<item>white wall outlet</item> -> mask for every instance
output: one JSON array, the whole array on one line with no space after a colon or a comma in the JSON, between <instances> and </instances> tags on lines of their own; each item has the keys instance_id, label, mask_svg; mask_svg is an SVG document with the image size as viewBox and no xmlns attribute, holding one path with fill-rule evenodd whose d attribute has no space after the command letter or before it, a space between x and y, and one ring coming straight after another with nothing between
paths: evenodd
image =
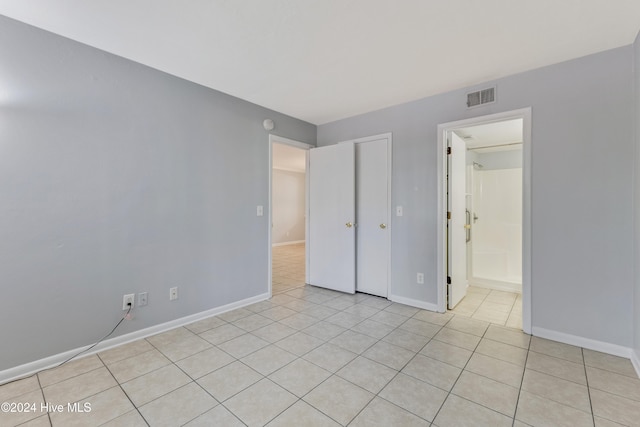
<instances>
[{"instance_id":1,"label":"white wall outlet","mask_svg":"<svg viewBox=\"0 0 640 427\"><path fill-rule=\"evenodd\" d=\"M146 306L148 302L148 293L146 292L142 292L138 294L138 306Z\"/></svg>"},{"instance_id":2,"label":"white wall outlet","mask_svg":"<svg viewBox=\"0 0 640 427\"><path fill-rule=\"evenodd\" d=\"M420 284L424 284L424 274L422 273L417 273L417 283Z\"/></svg>"},{"instance_id":3,"label":"white wall outlet","mask_svg":"<svg viewBox=\"0 0 640 427\"><path fill-rule=\"evenodd\" d=\"M400 217L403 216L403 207L401 206L397 206L396 209L396 216Z\"/></svg>"},{"instance_id":4,"label":"white wall outlet","mask_svg":"<svg viewBox=\"0 0 640 427\"><path fill-rule=\"evenodd\" d=\"M258 205L257 208L257 216L263 216L264 210L263 211L263 207L262 205Z\"/></svg>"},{"instance_id":5,"label":"white wall outlet","mask_svg":"<svg viewBox=\"0 0 640 427\"><path fill-rule=\"evenodd\" d=\"M177 300L178 298L178 287L174 287L170 288L170 300Z\"/></svg>"},{"instance_id":6,"label":"white wall outlet","mask_svg":"<svg viewBox=\"0 0 640 427\"><path fill-rule=\"evenodd\" d=\"M123 297L123 310L129 310L130 306L133 309L134 305L135 294L125 294Z\"/></svg>"}]
</instances>

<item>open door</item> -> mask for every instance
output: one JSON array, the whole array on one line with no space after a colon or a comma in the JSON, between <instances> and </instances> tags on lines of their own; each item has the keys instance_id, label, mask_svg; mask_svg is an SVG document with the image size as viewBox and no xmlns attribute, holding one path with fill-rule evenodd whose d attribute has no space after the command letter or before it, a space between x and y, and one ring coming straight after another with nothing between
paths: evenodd
<instances>
[{"instance_id":1,"label":"open door","mask_svg":"<svg viewBox=\"0 0 640 427\"><path fill-rule=\"evenodd\" d=\"M355 144L351 142L311 149L309 153L309 254L309 284L348 293L355 293L356 282L355 221Z\"/></svg>"},{"instance_id":2,"label":"open door","mask_svg":"<svg viewBox=\"0 0 640 427\"><path fill-rule=\"evenodd\" d=\"M448 270L448 309L452 309L465 297L468 285L467 277L466 244L467 225L466 218L466 145L464 141L452 132L448 135L450 152L448 156L448 169L447 173L448 185L448 212L450 212L450 218L448 222L448 260L447 264Z\"/></svg>"}]
</instances>

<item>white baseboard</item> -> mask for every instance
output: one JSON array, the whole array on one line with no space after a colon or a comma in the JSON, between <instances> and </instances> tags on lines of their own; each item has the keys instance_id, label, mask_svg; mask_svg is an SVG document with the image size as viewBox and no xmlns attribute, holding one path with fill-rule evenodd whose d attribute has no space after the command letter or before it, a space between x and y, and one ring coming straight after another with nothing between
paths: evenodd
<instances>
[{"instance_id":1,"label":"white baseboard","mask_svg":"<svg viewBox=\"0 0 640 427\"><path fill-rule=\"evenodd\" d=\"M394 295L390 295L388 300L398 303L403 304L414 307L424 309L429 311L438 312L438 308L437 304L434 304L423 301L413 299Z\"/></svg>"},{"instance_id":2,"label":"white baseboard","mask_svg":"<svg viewBox=\"0 0 640 427\"><path fill-rule=\"evenodd\" d=\"M640 349L637 349L633 350L632 348L631 355L631 361L639 378L640 378Z\"/></svg>"},{"instance_id":3,"label":"white baseboard","mask_svg":"<svg viewBox=\"0 0 640 427\"><path fill-rule=\"evenodd\" d=\"M272 247L276 247L283 246L291 245L305 243L305 240L298 240L296 241L290 241L286 242L274 243L273 242Z\"/></svg>"},{"instance_id":4,"label":"white baseboard","mask_svg":"<svg viewBox=\"0 0 640 427\"><path fill-rule=\"evenodd\" d=\"M627 347L595 340L587 338L564 333L537 327L532 327L532 335L543 338L568 344L604 353L631 359L632 357L632 349Z\"/></svg>"},{"instance_id":5,"label":"white baseboard","mask_svg":"<svg viewBox=\"0 0 640 427\"><path fill-rule=\"evenodd\" d=\"M106 340L99 344L94 348L78 357L78 359L104 351L121 345L154 335L210 317L265 300L270 298L269 292L259 295L184 317L156 325ZM42 370L54 367L70 357L80 352L89 346L85 346L11 368L0 371L0 385L6 382L36 373Z\"/></svg>"},{"instance_id":6,"label":"white baseboard","mask_svg":"<svg viewBox=\"0 0 640 427\"><path fill-rule=\"evenodd\" d=\"M517 283L502 281L486 279L478 278L473 278L468 281L470 286L502 291L522 294L522 283Z\"/></svg>"}]
</instances>

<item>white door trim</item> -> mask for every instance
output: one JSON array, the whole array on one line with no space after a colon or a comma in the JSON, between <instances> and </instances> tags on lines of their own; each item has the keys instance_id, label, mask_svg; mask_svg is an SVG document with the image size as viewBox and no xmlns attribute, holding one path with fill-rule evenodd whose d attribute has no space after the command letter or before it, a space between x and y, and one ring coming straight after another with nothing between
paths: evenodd
<instances>
[{"instance_id":1,"label":"white door trim","mask_svg":"<svg viewBox=\"0 0 640 427\"><path fill-rule=\"evenodd\" d=\"M386 133L339 142L340 143L346 143L351 142L356 143L361 143L385 139L387 140L387 204L388 210L387 215L388 221L387 228L389 232L389 241L387 259L387 299L390 299L392 294L391 277L391 265L392 253L391 249L393 228L392 224L393 220L392 211L392 132Z\"/></svg>"},{"instance_id":2,"label":"white door trim","mask_svg":"<svg viewBox=\"0 0 640 427\"><path fill-rule=\"evenodd\" d=\"M272 220L272 196L273 162L273 143L283 144L306 150L306 161L305 170L308 171L309 167L309 159L308 150L315 147L309 144L279 136L271 134L269 134L268 175L268 207L267 211L268 221L268 237L267 241L268 265L268 291L269 299L272 295ZM309 211L308 195L309 187L308 173L305 173L305 238L309 233L308 225ZM305 282L308 282L309 263L308 250L308 245L305 245Z\"/></svg>"},{"instance_id":3,"label":"white door trim","mask_svg":"<svg viewBox=\"0 0 640 427\"><path fill-rule=\"evenodd\" d=\"M446 167L446 136L447 132L458 128L484 124L514 119L523 119L523 199L522 282L523 308L523 332L530 334L532 329L531 266L531 251L532 245L531 222L531 158L532 154L531 145L531 107L521 109L445 123L438 125L437 164L438 193L437 216L437 255L438 311L446 312L446 265L447 259L445 255L447 250L446 241L446 196L447 192Z\"/></svg>"}]
</instances>

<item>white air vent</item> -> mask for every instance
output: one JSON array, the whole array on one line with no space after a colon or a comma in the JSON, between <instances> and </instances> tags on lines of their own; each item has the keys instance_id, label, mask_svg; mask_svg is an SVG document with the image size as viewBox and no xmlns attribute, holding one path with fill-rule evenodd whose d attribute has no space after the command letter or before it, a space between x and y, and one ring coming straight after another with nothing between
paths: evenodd
<instances>
[{"instance_id":1,"label":"white air vent","mask_svg":"<svg viewBox=\"0 0 640 427\"><path fill-rule=\"evenodd\" d=\"M467 107L469 108L477 106L495 102L495 87L489 88L467 94Z\"/></svg>"}]
</instances>

